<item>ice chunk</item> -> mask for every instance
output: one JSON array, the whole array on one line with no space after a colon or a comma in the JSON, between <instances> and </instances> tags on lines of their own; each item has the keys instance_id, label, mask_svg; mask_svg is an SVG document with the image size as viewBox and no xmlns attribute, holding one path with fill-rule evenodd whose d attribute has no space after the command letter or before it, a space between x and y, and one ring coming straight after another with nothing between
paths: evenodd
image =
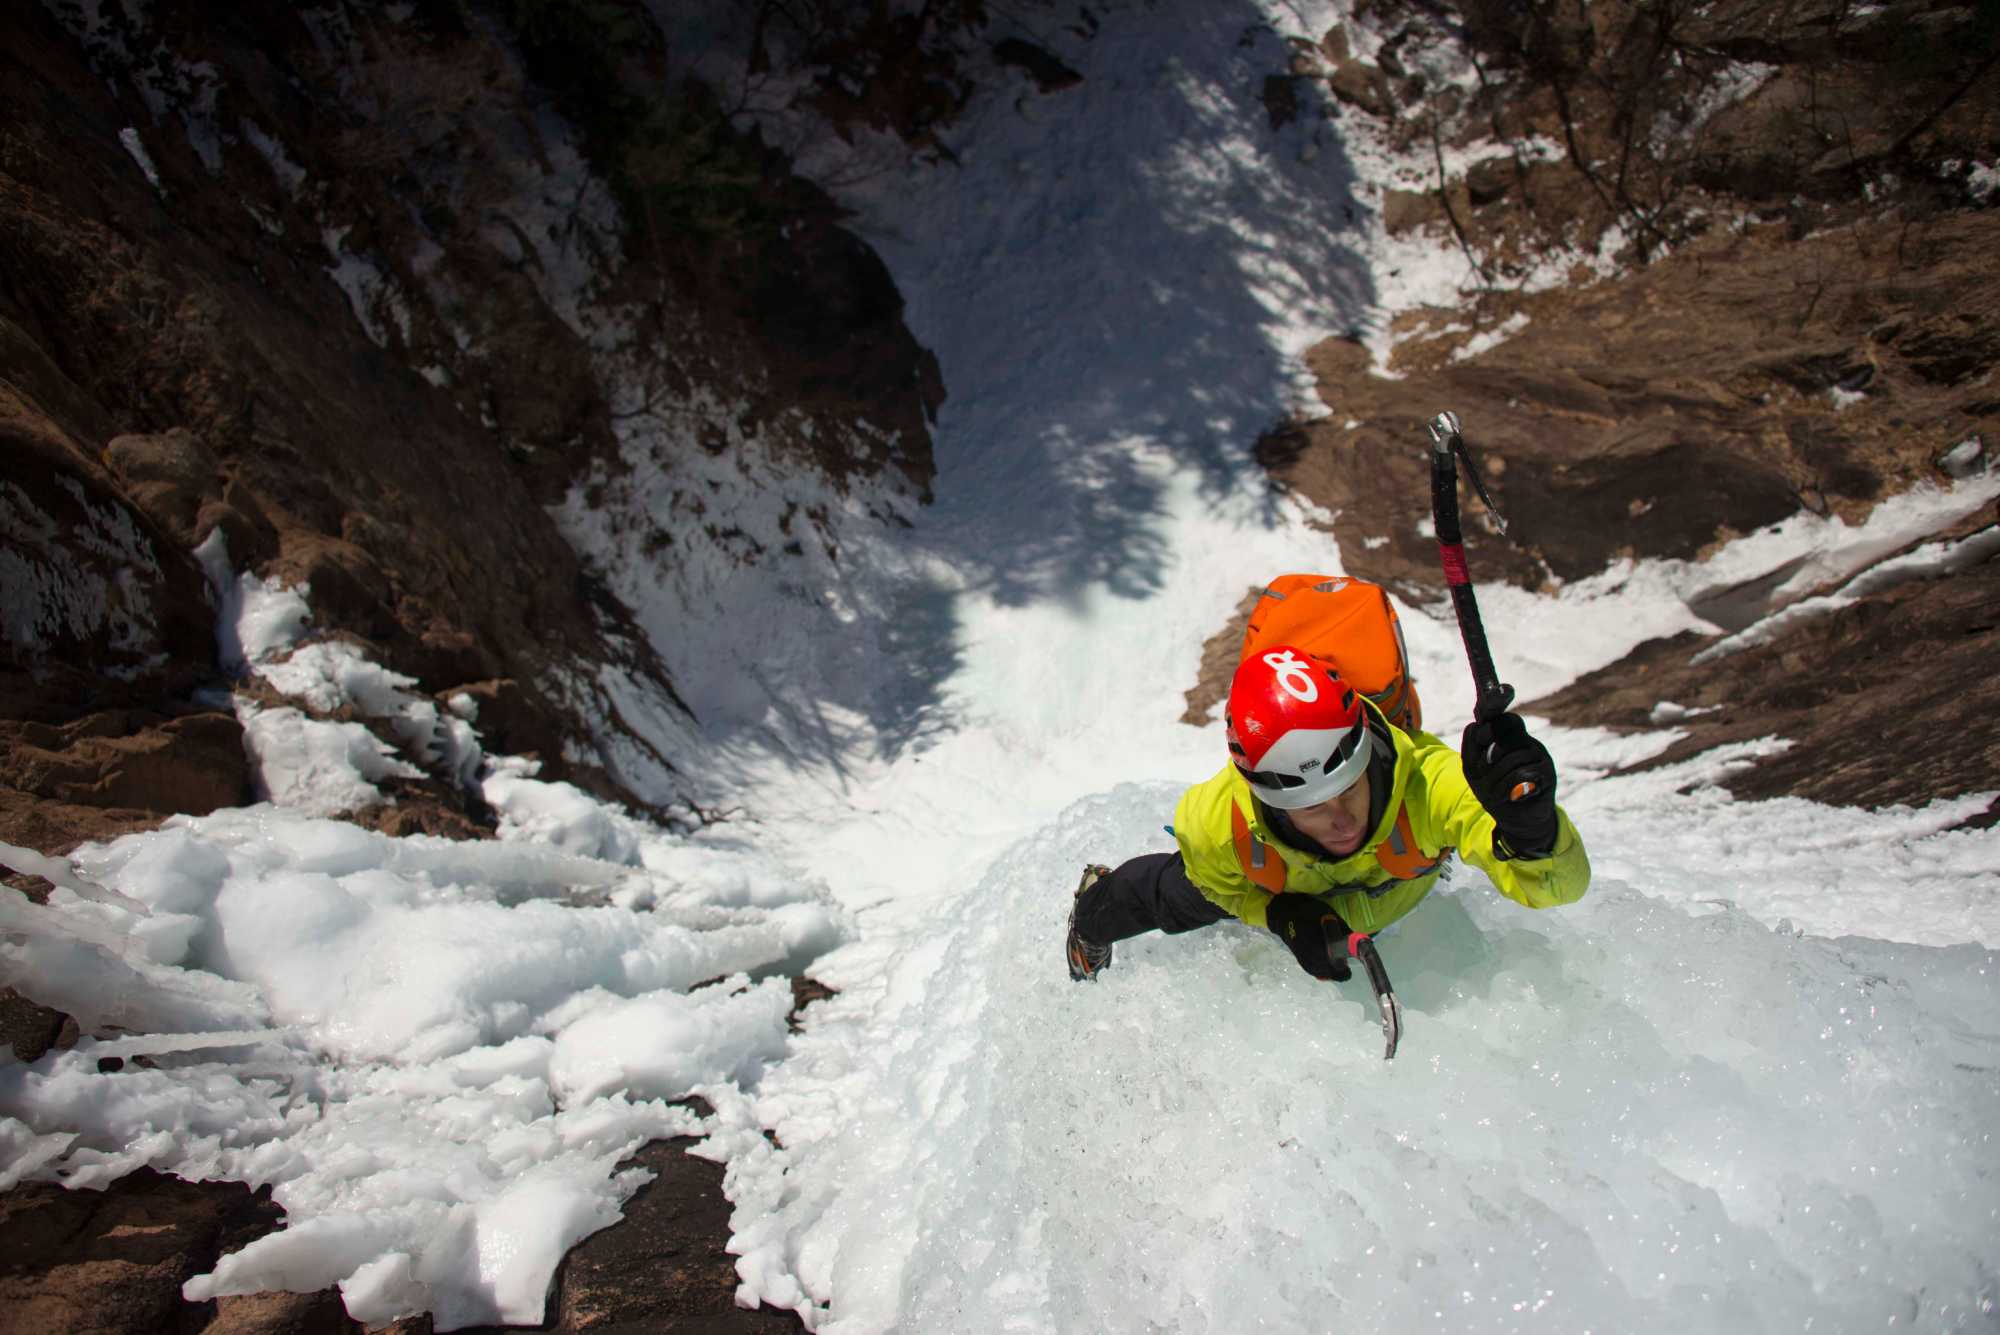
<instances>
[{"instance_id":1,"label":"ice chunk","mask_svg":"<svg viewBox=\"0 0 2000 1335\"><path fill-rule=\"evenodd\" d=\"M28 849L0 842L0 862L18 872L41 877L58 889L67 891L86 900L113 905L140 915L144 915L150 911L146 905L114 890L110 890L76 873L67 859L46 856Z\"/></svg>"},{"instance_id":2,"label":"ice chunk","mask_svg":"<svg viewBox=\"0 0 2000 1335\"><path fill-rule=\"evenodd\" d=\"M556 1172L529 1172L477 1210L474 1235L479 1278L500 1323L531 1326L542 1322L545 1296L557 1265L572 1245L620 1218L617 1208L599 1193L585 1190ZM485 1311L468 1314L475 1320L491 1319Z\"/></svg>"},{"instance_id":3,"label":"ice chunk","mask_svg":"<svg viewBox=\"0 0 2000 1335\"><path fill-rule=\"evenodd\" d=\"M767 1063L783 1055L786 1039L785 1020L793 1000L784 979L772 979L748 989L711 986L691 994L659 992L595 1010L564 1029L557 1038L549 1075L556 1094L565 1104L585 1102L608 1091L623 1089L639 1097L682 1098L702 1084L734 1080L753 1087Z\"/></svg>"},{"instance_id":4,"label":"ice chunk","mask_svg":"<svg viewBox=\"0 0 2000 1335\"><path fill-rule=\"evenodd\" d=\"M421 778L422 771L394 757L393 751L359 723L316 720L292 708L264 709L239 701L238 714L244 725L245 743L255 764L259 795L279 805L310 815L326 815L357 810L382 801L374 783L392 777Z\"/></svg>"}]
</instances>

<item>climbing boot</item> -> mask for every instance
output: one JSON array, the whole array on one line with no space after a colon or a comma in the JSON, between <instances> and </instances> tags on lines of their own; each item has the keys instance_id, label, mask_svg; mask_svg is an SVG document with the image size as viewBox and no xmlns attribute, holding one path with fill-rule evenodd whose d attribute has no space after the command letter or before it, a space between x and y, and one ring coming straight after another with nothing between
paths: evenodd
<instances>
[{"instance_id":1,"label":"climbing boot","mask_svg":"<svg viewBox=\"0 0 2000 1335\"><path fill-rule=\"evenodd\" d=\"M1093 943L1079 933L1076 924L1076 907L1082 895L1100 878L1109 873L1110 867L1092 863L1085 868L1073 900L1067 932L1066 955L1070 976L1073 981L1094 980L1101 971L1111 965L1113 945Z\"/></svg>"}]
</instances>

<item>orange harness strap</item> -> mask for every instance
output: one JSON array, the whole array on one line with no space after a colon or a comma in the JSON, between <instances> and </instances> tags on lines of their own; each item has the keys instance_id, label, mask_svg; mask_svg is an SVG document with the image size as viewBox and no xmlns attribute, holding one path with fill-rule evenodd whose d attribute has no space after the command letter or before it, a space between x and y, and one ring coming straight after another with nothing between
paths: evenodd
<instances>
[{"instance_id":1,"label":"orange harness strap","mask_svg":"<svg viewBox=\"0 0 2000 1335\"><path fill-rule=\"evenodd\" d=\"M1397 880L1414 880L1431 873L1441 865L1442 857L1427 860L1415 838L1410 824L1407 807L1399 807L1396 821L1387 839L1375 848L1377 861Z\"/></svg>"},{"instance_id":2,"label":"orange harness strap","mask_svg":"<svg viewBox=\"0 0 2000 1335\"><path fill-rule=\"evenodd\" d=\"M1283 859L1252 833L1241 809L1231 803L1233 841L1239 862L1250 881L1270 894L1277 895L1284 891L1286 880L1286 867Z\"/></svg>"},{"instance_id":3,"label":"orange harness strap","mask_svg":"<svg viewBox=\"0 0 2000 1335\"><path fill-rule=\"evenodd\" d=\"M1245 875L1255 885L1273 895L1284 893L1287 876L1284 860L1252 832L1240 808L1231 805L1233 845ZM1442 865L1442 853L1436 858L1427 858L1414 837L1407 808L1400 808L1388 837L1373 850L1377 860L1393 878L1404 881L1418 879L1435 871Z\"/></svg>"}]
</instances>

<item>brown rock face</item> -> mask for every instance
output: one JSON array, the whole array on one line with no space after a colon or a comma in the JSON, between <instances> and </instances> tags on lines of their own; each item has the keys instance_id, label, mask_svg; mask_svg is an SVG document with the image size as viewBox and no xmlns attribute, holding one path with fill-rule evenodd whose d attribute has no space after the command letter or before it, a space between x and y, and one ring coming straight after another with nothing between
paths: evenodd
<instances>
[{"instance_id":1,"label":"brown rock face","mask_svg":"<svg viewBox=\"0 0 2000 1335\"><path fill-rule=\"evenodd\" d=\"M68 1016L36 1003L10 988L0 988L0 1045L9 1048L16 1059L25 1062L35 1061L61 1041Z\"/></svg>"},{"instance_id":2,"label":"brown rock face","mask_svg":"<svg viewBox=\"0 0 2000 1335\"><path fill-rule=\"evenodd\" d=\"M130 501L168 531L182 547L192 549L205 537L210 526L199 523L204 506L219 499L224 480L220 461L186 428L175 428L159 436L131 435L117 437L104 446L103 461L118 479Z\"/></svg>"},{"instance_id":3,"label":"brown rock face","mask_svg":"<svg viewBox=\"0 0 2000 1335\"><path fill-rule=\"evenodd\" d=\"M1394 355L1402 380L1375 376L1364 347L1336 339L1310 354L1333 417L1272 434L1260 451L1273 476L1338 512L1349 571L1411 592L1435 584L1436 546L1418 530L1429 512L1426 420L1445 407L1460 414L1514 539L1498 539L1467 495L1468 547L1478 576L1525 583L1590 576L1620 556L1692 558L1717 541L1767 525L1803 508L1857 518L1879 497L1940 476L1934 462L1947 448L1979 432L1994 408L1984 372L2000 362L2000 335L1972 336L1940 311L2000 312L2000 280L1984 257L2000 240L2000 216L1950 213L1917 227L1885 220L1803 243L1773 231L1707 238L1624 279L1573 290L1486 297L1471 305L1471 323L1517 321L1519 329L1492 350L1456 361L1472 333L1413 334ZM1939 327L1960 332L1954 381L1923 364ZM1836 274L1819 293L1798 283L1812 273Z\"/></svg>"},{"instance_id":4,"label":"brown rock face","mask_svg":"<svg viewBox=\"0 0 2000 1335\"><path fill-rule=\"evenodd\" d=\"M667 44L642 0L545 5L103 10L29 4L0 7L0 812L0 839L50 853L248 799L249 779L206 577L190 550L219 532L232 570L309 588L315 634L347 639L436 698L470 694L487 748L539 757L543 775L629 801L640 780L664 804L675 760L638 735L611 740L659 763L635 779L591 751L592 719L618 716L587 685L613 666L669 712L679 704L662 663L548 513L583 479L627 467L592 315L563 308L569 268L597 276L588 297L632 320L630 383L674 413L698 389L726 404L649 461L664 470L750 437L799 469L805 492L870 480L927 500L932 470L927 426L944 394L936 363L911 338L887 270L775 150L730 130L720 113L657 106ZM179 1299L181 1281L280 1221L280 1211L240 1186L187 1184L141 1172L100 1194L29 1186L0 1199L0 1331L352 1330L335 1295L263 1295L193 1308ZM734 1308L718 1169L701 1163L700 1212L645 1236L679 1255L665 1290L652 1250L630 1248L616 1287L596 1286L574 1328L615 1328L625 1307L650 1312L647 1329L751 1329ZM356 820L388 832L481 837L492 816L445 778L403 784ZM0 989L0 1042L29 1058L75 1034L73 1021ZM588 220L586 165L538 127L566 116L624 214ZM685 1156L659 1152L676 1185L647 1199L676 1209ZM175 76L192 68L206 81L182 103Z\"/></svg>"},{"instance_id":5,"label":"brown rock face","mask_svg":"<svg viewBox=\"0 0 2000 1335\"><path fill-rule=\"evenodd\" d=\"M117 131L133 119L39 10L6 18L4 115L14 129L0 162L0 327L11 331L0 366L0 428L11 442L4 466L59 534L75 534L115 573L85 565L76 577L102 579L115 599L93 626L71 618L60 641L22 651L10 635L9 716L60 722L97 703L185 707L196 684L216 684L214 609L188 547L219 526L233 565L312 585L318 625L353 627L383 660L441 688L500 675L508 662L533 679L567 646L607 653L599 628L567 592L582 571L546 515L484 435L413 374L368 344L318 258L267 232L239 205L209 207L206 169L162 145L159 162L176 206L170 212L125 155ZM87 536L92 513L146 547L141 557ZM190 811L239 782L220 775L189 790ZM157 664L140 677L117 676L126 660ZM96 791L101 805L134 797L113 785ZM206 739L188 764L213 771ZM124 783L145 785L140 764L126 762ZM554 719L564 711L539 697L533 709ZM32 540L17 523L6 536L15 545Z\"/></svg>"},{"instance_id":6,"label":"brown rock face","mask_svg":"<svg viewBox=\"0 0 2000 1335\"><path fill-rule=\"evenodd\" d=\"M63 803L139 810L156 814L202 814L248 801L251 787L240 727L232 714L207 712L168 718L137 711L113 711L85 716L60 728L40 724L0 722L0 768L24 791Z\"/></svg>"},{"instance_id":7,"label":"brown rock face","mask_svg":"<svg viewBox=\"0 0 2000 1335\"><path fill-rule=\"evenodd\" d=\"M76 410L60 376L45 362L25 355L0 365L0 400L0 442L4 442L6 473L0 484L0 562L8 575L2 600L7 634L0 652L0 840L60 853L83 840L145 827L174 812L201 813L245 800L250 780L235 717L194 701L195 688L217 684L215 615L206 579L180 540L132 500L25 388L31 385Z\"/></svg>"},{"instance_id":8,"label":"brown rock face","mask_svg":"<svg viewBox=\"0 0 2000 1335\"><path fill-rule=\"evenodd\" d=\"M279 1226L283 1212L262 1193L238 1184L195 1184L142 1169L99 1191L71 1191L48 1185L27 1185L0 1197L0 1234L9 1240L0 1258L0 1330L10 1335L38 1335L57 1331L88 1335L124 1335L205 1328L215 1305L195 1309L181 1299L180 1285L210 1267L224 1251L237 1249Z\"/></svg>"},{"instance_id":9,"label":"brown rock face","mask_svg":"<svg viewBox=\"0 0 2000 1335\"><path fill-rule=\"evenodd\" d=\"M61 719L79 707L184 694L215 670L214 614L205 578L189 553L125 498L79 442L15 381L0 380L0 445L7 470L0 491L0 561L7 575L0 603L6 634L0 653L0 711L11 717Z\"/></svg>"},{"instance_id":10,"label":"brown rock face","mask_svg":"<svg viewBox=\"0 0 2000 1335\"><path fill-rule=\"evenodd\" d=\"M1536 587L1588 577L1623 557L1697 559L1727 540L1803 510L1856 522L1882 497L1948 478L1939 461L1959 447L1990 467L2000 361L2000 213L1979 204L1968 163L1992 164L2000 91L1992 79L1994 15L1974 4L1828 10L1729 4L1688 8L1627 3L1418 6L1387 0L1362 11L1385 38L1374 66L1356 66L1342 41L1322 43L1330 92L1405 148L1472 166L1382 201L1389 231L1428 236L1467 265L1461 304L1398 314L1386 379L1357 340L1329 340L1310 355L1330 418L1273 429L1258 450L1273 479L1334 512L1346 570L1427 602L1444 594L1429 519L1426 421L1443 408L1459 413L1513 532L1504 539L1468 493L1461 500L1474 579ZM1791 624L1760 648L1696 664L1699 638L1652 644L1529 709L1567 722L1647 727L1655 702L1722 706L1692 719L1669 760L1722 741L1779 733L1793 748L1729 780L1735 792L1875 805L2000 788L2000 758L1991 741L1992 559L1869 594L1836 614ZM1624 243L1617 277L1575 269L1569 285L1531 292L1518 283L1534 266L1587 253L1616 226ZM1213 638L1189 713L1203 718L1225 689L1242 619ZM1427 85L1420 53L1459 44L1481 67L1477 93ZM1773 610L1754 583L1694 609L1729 631ZM1760 62L1759 81L1719 98L1738 61ZM1563 147L1557 160L1526 148L1531 137ZM1885 745L1855 748L1856 727L1882 735Z\"/></svg>"},{"instance_id":11,"label":"brown rock face","mask_svg":"<svg viewBox=\"0 0 2000 1335\"><path fill-rule=\"evenodd\" d=\"M738 1277L721 1241L727 1238L731 1206L722 1193L723 1166L689 1156L690 1138L681 1138L648 1144L630 1162L658 1174L625 1205L626 1221L587 1239L563 1260L551 1306L551 1329L564 1332L697 1332L730 1335L800 1331L804 1327L794 1313L767 1308L741 1309L733 1304Z\"/></svg>"},{"instance_id":12,"label":"brown rock face","mask_svg":"<svg viewBox=\"0 0 2000 1335\"><path fill-rule=\"evenodd\" d=\"M2000 641L2000 563L1990 559L1963 571L1874 593L1831 614L1804 621L1771 642L1699 664L1690 660L1705 645L1692 635L1641 645L1626 659L1533 703L1534 712L1573 723L1636 729L1651 725L1654 706L1667 700L1692 712L1674 723L1688 735L1639 769L1671 763L1719 745L1776 734L1793 742L1790 749L1724 781L1739 798L1799 796L1826 803L1865 806L1909 804L1991 790L2000 774L2000 731L1990 724L2000 706L2000 681L1990 669Z\"/></svg>"}]
</instances>

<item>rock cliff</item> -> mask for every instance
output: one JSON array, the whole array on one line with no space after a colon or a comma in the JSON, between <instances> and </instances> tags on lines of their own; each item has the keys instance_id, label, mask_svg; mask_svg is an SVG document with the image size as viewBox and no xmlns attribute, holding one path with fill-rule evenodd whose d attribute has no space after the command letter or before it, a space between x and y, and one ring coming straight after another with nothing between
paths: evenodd
<instances>
[{"instance_id":1,"label":"rock cliff","mask_svg":"<svg viewBox=\"0 0 2000 1335\"><path fill-rule=\"evenodd\" d=\"M1357 5L1361 24L1298 52L1292 79L1322 82L1347 125L1434 165L1382 199L1388 229L1460 252L1466 271L1457 304L1398 312L1380 363L1360 332L1326 341L1310 355L1328 416L1274 429L1259 447L1272 476L1333 514L1347 569L1423 602L1443 594L1429 517L1424 424L1443 407L1461 414L1512 529L1503 539L1467 496L1468 548L1475 578L1547 588L1595 576L1622 558L1700 558L1734 538L1803 512L1859 523L1885 498L1990 468L1999 403L2000 281L1989 258L2000 243L2000 100L1992 80L1996 16L1982 5L1402 5ZM1847 589L1826 617L1801 617L1740 651L1695 634L1653 644L1527 709L1568 724L1646 727L1659 701L1678 702L1685 737L1652 765L1720 744L1774 733L1792 744L1727 781L1736 793L1876 805L2000 789L2000 745L1989 725L2000 690L1980 664L1995 652L1992 506L1872 555L1886 562L1927 541L1948 546L1940 572ZM1725 632L1856 580L1859 565L1808 578L1791 565L1706 594L1693 610ZM1189 714L1203 717L1225 691L1241 621L1214 639ZM1477 75L1469 90L1436 73L1468 63Z\"/></svg>"}]
</instances>

